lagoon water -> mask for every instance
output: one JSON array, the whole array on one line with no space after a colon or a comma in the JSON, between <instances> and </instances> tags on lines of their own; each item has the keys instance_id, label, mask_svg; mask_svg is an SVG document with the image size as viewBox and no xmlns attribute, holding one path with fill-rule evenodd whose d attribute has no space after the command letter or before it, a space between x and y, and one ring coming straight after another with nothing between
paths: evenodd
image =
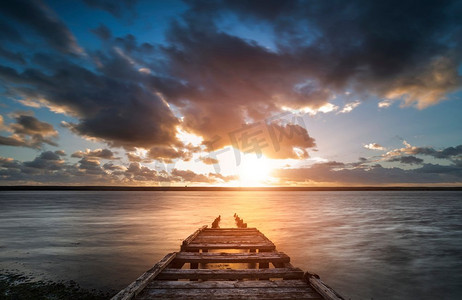
<instances>
[{"instance_id":1,"label":"lagoon water","mask_svg":"<svg viewBox=\"0 0 462 300\"><path fill-rule=\"evenodd\" d=\"M39 279L56 280L75 280L83 287L104 290L120 290L169 252L178 251L181 241L203 224L210 224L217 215L222 215L222 227L234 227L232 215L236 212L252 227L256 227L275 243L278 249L291 257L293 265L320 275L322 279L349 299L462 299L462 191L429 191L275 192L203 191L197 192L167 191L128 192L88 191L16 191L12 192L0 192L0 269L30 274Z\"/></svg>"}]
</instances>

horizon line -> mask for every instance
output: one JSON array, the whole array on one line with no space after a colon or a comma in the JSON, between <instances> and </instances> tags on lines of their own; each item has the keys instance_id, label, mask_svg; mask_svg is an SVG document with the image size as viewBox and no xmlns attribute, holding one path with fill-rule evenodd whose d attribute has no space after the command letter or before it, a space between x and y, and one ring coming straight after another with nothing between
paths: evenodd
<instances>
[{"instance_id":1,"label":"horizon line","mask_svg":"<svg viewBox=\"0 0 462 300\"><path fill-rule=\"evenodd\" d=\"M12 185L10 186L0 186L0 191L18 191L39 190L62 191L135 191L462 191L462 186L321 186L313 187L301 186L297 187L293 186L277 186L255 187L236 187L214 186L107 186L103 185L97 186L79 185L70 185L66 186L62 185Z\"/></svg>"}]
</instances>

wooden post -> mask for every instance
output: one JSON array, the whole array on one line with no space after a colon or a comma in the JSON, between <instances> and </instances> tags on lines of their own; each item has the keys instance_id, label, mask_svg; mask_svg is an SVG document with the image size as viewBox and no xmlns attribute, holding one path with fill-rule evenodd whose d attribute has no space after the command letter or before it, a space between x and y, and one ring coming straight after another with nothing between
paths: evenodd
<instances>
[{"instance_id":1,"label":"wooden post","mask_svg":"<svg viewBox=\"0 0 462 300\"><path fill-rule=\"evenodd\" d=\"M190 263L190 269L198 269L198 263ZM191 252L199 252L199 250L194 250L192 251L188 251Z\"/></svg>"},{"instance_id":2,"label":"wooden post","mask_svg":"<svg viewBox=\"0 0 462 300\"><path fill-rule=\"evenodd\" d=\"M267 262L260 262L259 265L259 269L265 269L269 268L269 263ZM259 250L259 254L261 252L267 252L269 251Z\"/></svg>"}]
</instances>

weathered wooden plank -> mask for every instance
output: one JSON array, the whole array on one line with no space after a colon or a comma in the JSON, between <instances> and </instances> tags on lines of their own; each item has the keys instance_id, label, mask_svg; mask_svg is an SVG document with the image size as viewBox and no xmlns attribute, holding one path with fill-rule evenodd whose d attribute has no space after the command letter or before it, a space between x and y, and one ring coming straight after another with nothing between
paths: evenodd
<instances>
[{"instance_id":1,"label":"weathered wooden plank","mask_svg":"<svg viewBox=\"0 0 462 300\"><path fill-rule=\"evenodd\" d=\"M203 236L211 236L213 235L218 236L216 235L223 236L228 236L245 235L250 235L254 236L257 235L261 235L261 233L257 231L247 232L234 232L230 231L232 232L201 232L200 235Z\"/></svg>"},{"instance_id":2,"label":"weathered wooden plank","mask_svg":"<svg viewBox=\"0 0 462 300\"><path fill-rule=\"evenodd\" d=\"M207 228L207 225L205 225L203 226L197 230L183 241L182 244L185 245L189 243L197 237L197 235L205 229Z\"/></svg>"},{"instance_id":3,"label":"weathered wooden plank","mask_svg":"<svg viewBox=\"0 0 462 300\"><path fill-rule=\"evenodd\" d=\"M307 289L313 292L315 290L310 287L306 281L302 280L270 280L248 281L217 281L213 280L207 281L172 281L152 280L146 288L153 289L151 288L172 289L208 289L231 288L278 288L282 287L289 288L298 288Z\"/></svg>"},{"instance_id":4,"label":"weathered wooden plank","mask_svg":"<svg viewBox=\"0 0 462 300\"><path fill-rule=\"evenodd\" d=\"M237 240L235 239L244 240L266 240L263 236L259 235L235 235L231 236L215 235L210 235L206 236L202 235L198 235L192 242L195 242L203 240L203 241L218 240Z\"/></svg>"},{"instance_id":5,"label":"weathered wooden plank","mask_svg":"<svg viewBox=\"0 0 462 300\"><path fill-rule=\"evenodd\" d=\"M206 232L207 231L252 231L250 230L258 231L258 229L254 227L245 228L227 227L225 228L207 228Z\"/></svg>"},{"instance_id":6,"label":"weathered wooden plank","mask_svg":"<svg viewBox=\"0 0 462 300\"><path fill-rule=\"evenodd\" d=\"M290 257L284 253L280 252L242 253L212 253L214 252L207 253L179 252L176 256L174 262L185 263L189 263L193 262L200 263L256 263L263 262L280 263L282 264L290 262Z\"/></svg>"},{"instance_id":7,"label":"weathered wooden plank","mask_svg":"<svg viewBox=\"0 0 462 300\"><path fill-rule=\"evenodd\" d=\"M245 243L238 244L232 243L217 243L213 244L203 243L201 244L191 244L181 247L185 251L193 251L201 249L257 249L270 251L275 250L275 246L274 244L266 243L257 243L259 244Z\"/></svg>"},{"instance_id":8,"label":"weathered wooden plank","mask_svg":"<svg viewBox=\"0 0 462 300\"><path fill-rule=\"evenodd\" d=\"M112 300L127 300L132 299L144 289L152 279L156 277L160 272L164 270L167 265L175 258L177 252L173 252L168 254L156 264L149 270L142 275L128 286L113 297Z\"/></svg>"},{"instance_id":9,"label":"weathered wooden plank","mask_svg":"<svg viewBox=\"0 0 462 300\"><path fill-rule=\"evenodd\" d=\"M217 244L221 243L226 244L232 243L237 244L254 243L252 244L262 243L273 244L261 238L246 239L242 239L239 237L234 237L236 238L228 239L220 239L214 240L216 239L207 240L199 239L197 238L187 245L204 244Z\"/></svg>"},{"instance_id":10,"label":"weathered wooden plank","mask_svg":"<svg viewBox=\"0 0 462 300\"><path fill-rule=\"evenodd\" d=\"M232 288L230 289L146 289L138 299L311 299L320 299L319 294L311 292L307 290L296 288Z\"/></svg>"},{"instance_id":11,"label":"weathered wooden plank","mask_svg":"<svg viewBox=\"0 0 462 300\"><path fill-rule=\"evenodd\" d=\"M248 278L255 279L283 278L288 279L299 279L303 278L303 271L298 268L277 268L273 269L222 269L224 270L216 269L198 269L194 270L188 269L164 269L157 277L157 279L165 280L188 279L198 280L199 279L205 280L216 279L233 279L235 280Z\"/></svg>"},{"instance_id":12,"label":"weathered wooden plank","mask_svg":"<svg viewBox=\"0 0 462 300\"><path fill-rule=\"evenodd\" d=\"M304 277L317 292L322 295L325 300L345 300L341 295L336 292L330 287L321 280L318 275L312 274L311 274L307 272L304 276Z\"/></svg>"},{"instance_id":13,"label":"weathered wooden plank","mask_svg":"<svg viewBox=\"0 0 462 300\"><path fill-rule=\"evenodd\" d=\"M260 232L258 229L254 228L221 228L219 229L208 229L204 232L207 233L236 233L253 232Z\"/></svg>"}]
</instances>

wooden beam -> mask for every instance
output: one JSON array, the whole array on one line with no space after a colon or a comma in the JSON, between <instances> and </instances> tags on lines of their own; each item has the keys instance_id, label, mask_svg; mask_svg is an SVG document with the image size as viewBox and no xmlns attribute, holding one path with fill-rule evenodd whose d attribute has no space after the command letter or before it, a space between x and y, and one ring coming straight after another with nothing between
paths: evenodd
<instances>
[{"instance_id":1,"label":"wooden beam","mask_svg":"<svg viewBox=\"0 0 462 300\"><path fill-rule=\"evenodd\" d=\"M152 280L160 273L164 270L169 263L175 258L177 252L173 252L168 254L156 264L149 270L143 274L137 279L113 297L112 300L128 300L132 299L144 289L149 283Z\"/></svg>"},{"instance_id":2,"label":"wooden beam","mask_svg":"<svg viewBox=\"0 0 462 300\"><path fill-rule=\"evenodd\" d=\"M231 243L232 244L246 244L244 243L251 244L272 244L270 243L269 243L265 240L259 237L252 238L248 239L243 239L240 237L236 237L232 238L223 238L206 240L199 238L197 238L187 245L204 244L221 244L219 243L227 244Z\"/></svg>"},{"instance_id":3,"label":"wooden beam","mask_svg":"<svg viewBox=\"0 0 462 300\"><path fill-rule=\"evenodd\" d=\"M204 241L219 240L258 240L267 241L260 235L235 235L231 236L215 235L207 235L199 234L192 242Z\"/></svg>"},{"instance_id":4,"label":"wooden beam","mask_svg":"<svg viewBox=\"0 0 462 300\"><path fill-rule=\"evenodd\" d=\"M249 235L253 236L257 235L261 235L261 233L257 231L225 231L221 232L211 231L207 231L205 232L201 232L201 236L207 236L214 235L225 236L244 235Z\"/></svg>"},{"instance_id":5,"label":"wooden beam","mask_svg":"<svg viewBox=\"0 0 462 300\"><path fill-rule=\"evenodd\" d=\"M234 279L234 280L250 278L251 279L265 279L276 278L299 279L303 278L303 271L298 268L277 268L273 269L225 269L221 270L217 269L198 269L194 270L188 269L164 269L164 271L159 274L157 278L163 280L170 280L185 279L196 280L200 279L204 280L229 279Z\"/></svg>"},{"instance_id":6,"label":"wooden beam","mask_svg":"<svg viewBox=\"0 0 462 300\"><path fill-rule=\"evenodd\" d=\"M290 257L285 254L281 252L241 253L215 253L211 252L207 253L179 252L176 256L174 262L183 263L189 263L193 262L202 263L254 263L265 262L278 263L282 264L290 262Z\"/></svg>"},{"instance_id":7,"label":"wooden beam","mask_svg":"<svg viewBox=\"0 0 462 300\"><path fill-rule=\"evenodd\" d=\"M212 232L215 231L223 231L221 232L230 231L236 231L234 232L243 231L254 231L259 232L259 230L258 229L254 227L250 228L238 228L232 227L234 228L208 228L207 232L208 231Z\"/></svg>"},{"instance_id":8,"label":"wooden beam","mask_svg":"<svg viewBox=\"0 0 462 300\"><path fill-rule=\"evenodd\" d=\"M306 300L321 299L318 293L312 292L309 289L291 288L231 288L229 289L147 289L136 299L216 299L289 299Z\"/></svg>"},{"instance_id":9,"label":"wooden beam","mask_svg":"<svg viewBox=\"0 0 462 300\"><path fill-rule=\"evenodd\" d=\"M271 251L276 249L274 248L276 248L274 244L264 243L259 244L245 243L236 244L234 243L216 243L214 244L202 243L200 244L191 244L183 246L183 251L193 251L201 249L257 249Z\"/></svg>"},{"instance_id":10,"label":"wooden beam","mask_svg":"<svg viewBox=\"0 0 462 300\"><path fill-rule=\"evenodd\" d=\"M276 288L280 287L291 288L300 288L314 290L310 287L306 281L302 280L278 280L240 281L213 281L215 280L207 281L174 281L152 280L146 288L153 289L153 288L170 289L208 289L231 288Z\"/></svg>"}]
</instances>

